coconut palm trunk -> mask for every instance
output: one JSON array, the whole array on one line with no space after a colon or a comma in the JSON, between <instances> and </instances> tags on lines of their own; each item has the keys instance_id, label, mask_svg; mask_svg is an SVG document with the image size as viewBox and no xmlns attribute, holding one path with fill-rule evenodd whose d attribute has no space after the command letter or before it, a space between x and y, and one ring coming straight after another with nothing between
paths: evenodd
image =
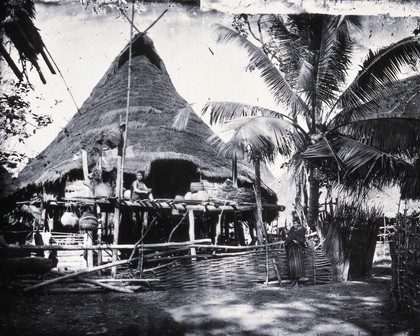
<instances>
[{"instance_id":1,"label":"coconut palm trunk","mask_svg":"<svg viewBox=\"0 0 420 336\"><path fill-rule=\"evenodd\" d=\"M257 157L253 160L255 172L255 184L254 189L256 200L256 222L257 238L258 244L263 244L264 240L264 229L263 227L264 225L262 213L262 207L261 184L260 159L261 158Z\"/></svg>"},{"instance_id":2,"label":"coconut palm trunk","mask_svg":"<svg viewBox=\"0 0 420 336\"><path fill-rule=\"evenodd\" d=\"M319 194L320 186L319 181L316 175L316 169L312 167L311 168L309 182L309 190L308 211L307 218L309 227L317 230L320 235L322 235L318 226L319 202Z\"/></svg>"}]
</instances>

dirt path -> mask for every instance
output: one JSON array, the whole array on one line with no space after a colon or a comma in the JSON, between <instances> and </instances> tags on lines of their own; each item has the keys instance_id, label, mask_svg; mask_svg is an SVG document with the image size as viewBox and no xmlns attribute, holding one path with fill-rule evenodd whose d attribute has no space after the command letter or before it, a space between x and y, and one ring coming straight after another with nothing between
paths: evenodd
<instances>
[{"instance_id":1,"label":"dirt path","mask_svg":"<svg viewBox=\"0 0 420 336\"><path fill-rule=\"evenodd\" d=\"M109 293L105 294L31 295L1 293L0 335L260 335L408 335L413 336L420 335L420 328L410 325L405 319L390 312L388 298L390 278L388 271L376 269L376 275L364 281L296 288L268 288L263 286L245 290L204 289L199 291L169 291L140 293L133 295Z\"/></svg>"}]
</instances>

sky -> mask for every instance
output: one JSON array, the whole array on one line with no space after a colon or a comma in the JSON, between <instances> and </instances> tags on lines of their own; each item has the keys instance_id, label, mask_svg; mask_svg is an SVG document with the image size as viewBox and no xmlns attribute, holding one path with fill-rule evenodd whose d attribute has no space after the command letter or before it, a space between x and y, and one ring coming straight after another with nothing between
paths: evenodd
<instances>
[{"instance_id":1,"label":"sky","mask_svg":"<svg viewBox=\"0 0 420 336\"><path fill-rule=\"evenodd\" d=\"M155 48L165 64L176 89L189 103L194 103L193 107L198 114L206 101L234 101L257 105L279 110L257 73L244 71L248 64L246 54L235 46L218 44L215 39L216 35L215 24L220 24L230 27L232 16L231 12L238 12L238 8L250 12L267 12L284 9L279 3L284 1L271 1L251 0L239 2L213 1L202 1L202 8L167 3L142 5L137 8L134 21L137 28L142 32L167 9L166 13L147 33L154 42ZM127 21L116 9L109 6L102 13L96 14L90 5L87 9L77 1L59 5L43 4L36 4L36 24L47 48L63 76L50 74L44 63L40 62L48 84L43 85L34 71L30 78L35 87L35 92L30 98L33 110L39 113L50 114L54 120L53 124L42 130L24 144L12 145L17 149L26 153L29 157L33 157L49 144L72 117L82 105L117 55L129 41L130 27ZM365 29L358 38L358 48L354 59L357 63L361 61L369 48L375 49L411 35L413 30L417 27L420 11L405 8L405 16L399 18L400 12L391 12L385 16L372 16L367 20ZM376 13L372 5L362 9L363 2L358 1L358 7L365 13ZM313 0L306 0L298 3L314 7ZM353 68L354 75L359 68L357 66ZM343 1L346 5L354 1ZM221 13L210 9L220 9Z\"/></svg>"}]
</instances>

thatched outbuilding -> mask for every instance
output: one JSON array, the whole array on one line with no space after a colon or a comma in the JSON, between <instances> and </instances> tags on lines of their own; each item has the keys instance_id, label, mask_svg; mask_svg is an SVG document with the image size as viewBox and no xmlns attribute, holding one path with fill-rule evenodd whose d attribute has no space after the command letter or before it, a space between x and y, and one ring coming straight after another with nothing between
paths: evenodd
<instances>
[{"instance_id":1,"label":"thatched outbuilding","mask_svg":"<svg viewBox=\"0 0 420 336\"><path fill-rule=\"evenodd\" d=\"M171 198L189 191L190 183L202 179L214 182L222 182L231 176L231 161L217 153L216 149L206 141L214 133L201 119L194 115L185 131L177 131L172 128L173 120L178 110L186 107L187 103L177 92L167 72L164 64L155 49L152 41L147 35L137 34L132 45L130 106L128 117L128 133L124 169L125 188L129 187L139 169L145 171L145 181L153 190L154 196L160 198ZM62 184L69 179L82 179L82 149L86 150L88 154L89 173L99 167L101 176L106 180L111 181L117 165L117 157L121 135L121 125L125 120L127 101L129 45L116 58L80 109L49 146L25 167L19 175L17 189L36 190L41 186L57 188L58 181ZM252 183L253 170L240 163L238 171L238 180L243 184Z\"/></svg>"}]
</instances>

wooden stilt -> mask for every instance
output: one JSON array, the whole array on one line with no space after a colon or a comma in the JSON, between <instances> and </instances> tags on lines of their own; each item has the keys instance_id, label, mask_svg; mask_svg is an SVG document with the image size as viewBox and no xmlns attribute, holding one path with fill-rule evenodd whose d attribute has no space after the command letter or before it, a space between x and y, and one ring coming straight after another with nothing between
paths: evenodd
<instances>
[{"instance_id":1,"label":"wooden stilt","mask_svg":"<svg viewBox=\"0 0 420 336\"><path fill-rule=\"evenodd\" d=\"M196 240L195 239L195 225L194 214L193 210L189 210L188 212L189 220L189 239L192 241ZM196 255L196 251L195 247L192 247L190 250L191 255L194 256ZM196 259L191 259L194 260Z\"/></svg>"},{"instance_id":2,"label":"wooden stilt","mask_svg":"<svg viewBox=\"0 0 420 336\"><path fill-rule=\"evenodd\" d=\"M93 256L93 250L87 250L86 255L87 253L87 267L90 268L94 267ZM93 244L93 240L92 238L93 232L89 231L85 234L87 235L86 244L88 246L92 246Z\"/></svg>"},{"instance_id":3,"label":"wooden stilt","mask_svg":"<svg viewBox=\"0 0 420 336\"><path fill-rule=\"evenodd\" d=\"M98 230L98 245L102 245L102 235L104 227L105 219L105 213L101 213L100 216L101 216L101 220L99 221ZM102 255L102 251L97 251L98 253L98 255L97 259L98 265L102 265L102 261L103 257Z\"/></svg>"},{"instance_id":4,"label":"wooden stilt","mask_svg":"<svg viewBox=\"0 0 420 336\"><path fill-rule=\"evenodd\" d=\"M214 244L217 245L219 241L219 239L222 233L222 227L223 217L223 213L220 213L218 216L218 222L216 224L215 236L214 240Z\"/></svg>"},{"instance_id":5,"label":"wooden stilt","mask_svg":"<svg viewBox=\"0 0 420 336\"><path fill-rule=\"evenodd\" d=\"M118 244L119 233L120 219L120 205L122 190L122 181L121 177L122 173L121 169L122 161L122 156L119 154L117 164L117 170L116 191L117 203L114 212L114 216L113 239L113 244L116 245ZM112 255L112 262L116 264L118 257L118 250L113 248ZM112 268L111 273L112 277L115 278L117 270L116 266Z\"/></svg>"}]
</instances>

